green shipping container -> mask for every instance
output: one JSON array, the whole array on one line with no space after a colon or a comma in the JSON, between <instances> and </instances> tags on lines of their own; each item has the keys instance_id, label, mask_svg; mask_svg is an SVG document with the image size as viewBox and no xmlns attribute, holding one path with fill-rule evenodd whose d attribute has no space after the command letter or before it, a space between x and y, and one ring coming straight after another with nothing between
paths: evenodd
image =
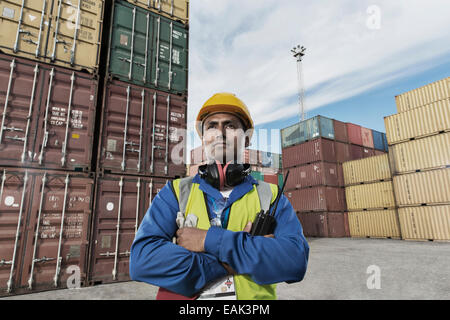
<instances>
[{"instance_id":1,"label":"green shipping container","mask_svg":"<svg viewBox=\"0 0 450 320\"><path fill-rule=\"evenodd\" d=\"M284 178L282 174L278 174L278 185L281 189L281 187L283 183Z\"/></svg>"},{"instance_id":2,"label":"green shipping container","mask_svg":"<svg viewBox=\"0 0 450 320\"><path fill-rule=\"evenodd\" d=\"M252 170L251 175L254 179L263 181L264 180L263 178L263 174L261 172L257 171L253 171Z\"/></svg>"},{"instance_id":3,"label":"green shipping container","mask_svg":"<svg viewBox=\"0 0 450 320\"><path fill-rule=\"evenodd\" d=\"M120 80L133 83L140 86L144 86L167 92L182 94L187 93L188 41L188 31L183 24L169 19L124 1L115 1L111 29L109 60L109 73Z\"/></svg>"}]
</instances>

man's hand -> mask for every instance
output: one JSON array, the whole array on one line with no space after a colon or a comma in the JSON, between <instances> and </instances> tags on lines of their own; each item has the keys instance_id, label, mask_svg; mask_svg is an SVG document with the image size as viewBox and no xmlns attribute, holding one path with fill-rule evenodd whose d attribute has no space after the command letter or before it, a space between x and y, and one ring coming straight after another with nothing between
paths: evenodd
<instances>
[{"instance_id":1,"label":"man's hand","mask_svg":"<svg viewBox=\"0 0 450 320\"><path fill-rule=\"evenodd\" d=\"M180 228L176 233L177 240L177 244L192 252L204 252L204 244L207 232L207 230L203 230L196 228L192 228L188 227L186 228Z\"/></svg>"}]
</instances>

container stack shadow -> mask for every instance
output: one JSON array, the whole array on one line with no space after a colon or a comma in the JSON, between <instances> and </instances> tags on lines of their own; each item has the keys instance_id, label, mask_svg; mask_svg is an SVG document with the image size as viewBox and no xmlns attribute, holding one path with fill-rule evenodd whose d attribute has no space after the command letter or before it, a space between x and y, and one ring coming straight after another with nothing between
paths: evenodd
<instances>
[{"instance_id":1,"label":"container stack shadow","mask_svg":"<svg viewBox=\"0 0 450 320\"><path fill-rule=\"evenodd\" d=\"M176 129L185 129L187 112L188 1L119 1L49 0L23 1L5 1L0 4L0 28L4 34L0 42L0 173L0 296L118 281L129 280L128 262L131 244L140 223L156 194L168 181L185 175L184 144L183 134Z\"/></svg>"}]
</instances>

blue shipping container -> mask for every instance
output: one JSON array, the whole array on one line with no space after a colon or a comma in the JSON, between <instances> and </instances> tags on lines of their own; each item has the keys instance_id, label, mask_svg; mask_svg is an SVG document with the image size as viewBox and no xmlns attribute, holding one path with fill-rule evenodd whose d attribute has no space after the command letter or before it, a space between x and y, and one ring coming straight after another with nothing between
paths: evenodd
<instances>
[{"instance_id":1,"label":"blue shipping container","mask_svg":"<svg viewBox=\"0 0 450 320\"><path fill-rule=\"evenodd\" d=\"M383 133L384 149L387 153L388 151L388 144L387 137L385 133Z\"/></svg>"},{"instance_id":2,"label":"blue shipping container","mask_svg":"<svg viewBox=\"0 0 450 320\"><path fill-rule=\"evenodd\" d=\"M373 138L374 149L379 150L385 150L384 141L384 139L383 134L385 137L384 133L374 130L372 130L372 134Z\"/></svg>"}]
</instances>

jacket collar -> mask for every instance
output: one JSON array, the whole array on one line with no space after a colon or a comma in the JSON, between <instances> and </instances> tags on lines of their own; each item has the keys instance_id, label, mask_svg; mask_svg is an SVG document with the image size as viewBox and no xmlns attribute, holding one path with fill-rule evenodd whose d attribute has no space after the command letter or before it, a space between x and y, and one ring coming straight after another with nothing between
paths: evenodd
<instances>
[{"instance_id":1,"label":"jacket collar","mask_svg":"<svg viewBox=\"0 0 450 320\"><path fill-rule=\"evenodd\" d=\"M250 175L245 177L244 181L240 184L234 187L227 202L226 206L230 205L239 199L253 189L253 185L258 185L258 181ZM215 200L219 200L223 199L222 195L219 190L215 188L209 184L197 174L196 174L192 182L200 184L199 188L209 196L215 199Z\"/></svg>"}]
</instances>

